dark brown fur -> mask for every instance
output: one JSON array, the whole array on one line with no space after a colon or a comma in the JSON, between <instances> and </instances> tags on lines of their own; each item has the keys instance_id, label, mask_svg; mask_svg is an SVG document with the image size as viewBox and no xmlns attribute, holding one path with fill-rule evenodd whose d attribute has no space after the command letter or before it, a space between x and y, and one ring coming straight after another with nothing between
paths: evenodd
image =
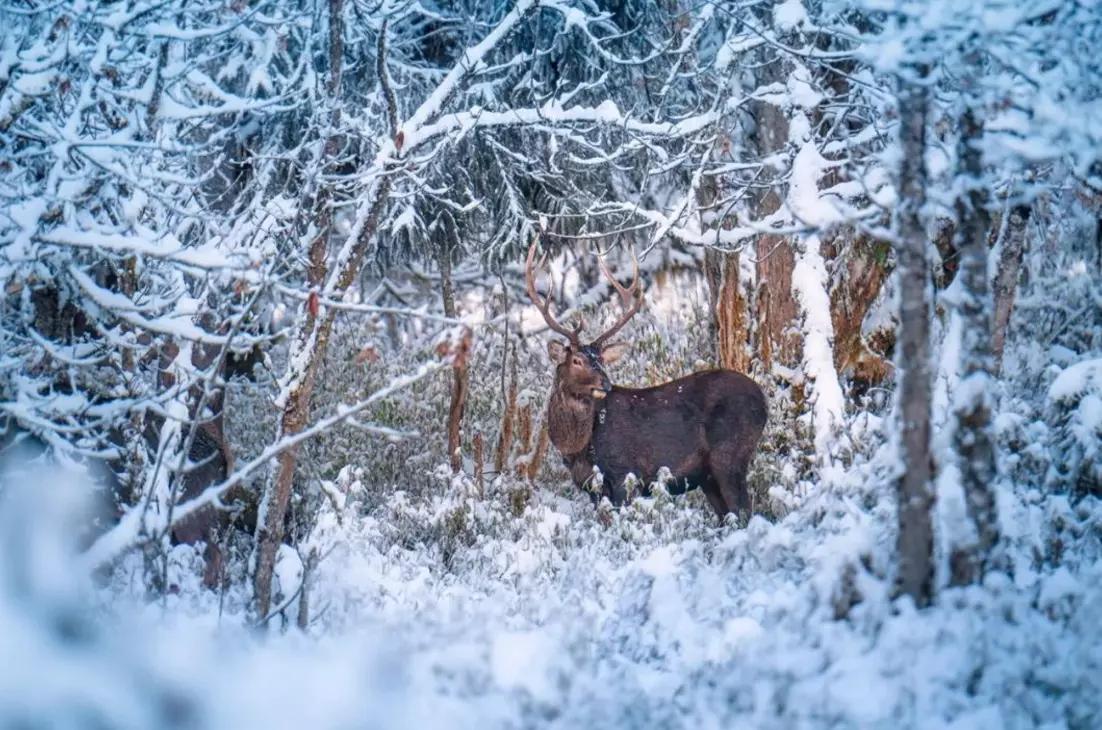
<instances>
[{"instance_id":1,"label":"dark brown fur","mask_svg":"<svg viewBox=\"0 0 1102 730\"><path fill-rule=\"evenodd\" d=\"M578 487L590 489L594 465L601 471L603 486L594 496L605 496L618 506L627 496L624 483L629 472L639 479L644 487L655 480L664 465L674 477L669 491L677 494L700 486L719 517L735 511L748 516L751 508L746 479L748 468L766 423L766 401L760 388L746 376L730 370L705 371L647 389L634 389L609 386L605 399L593 398L593 389L599 390L603 372L594 367L584 374L572 359L559 365L548 411L551 440L564 458Z\"/></svg>"}]
</instances>

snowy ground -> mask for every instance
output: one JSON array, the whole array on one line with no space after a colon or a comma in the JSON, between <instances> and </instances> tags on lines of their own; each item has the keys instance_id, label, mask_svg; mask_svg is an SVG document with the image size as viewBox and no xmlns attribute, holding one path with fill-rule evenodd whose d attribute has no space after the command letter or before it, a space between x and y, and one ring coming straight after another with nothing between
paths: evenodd
<instances>
[{"instance_id":1,"label":"snowy ground","mask_svg":"<svg viewBox=\"0 0 1102 730\"><path fill-rule=\"evenodd\" d=\"M174 556L172 580L180 590L153 604L128 599L127 576L140 576L140 556L121 566L108 588L81 589L53 530L69 508L61 499L15 525L20 490L9 490L0 536L8 556L0 594L0 723L74 727L756 727L1098 727L1102 716L1102 651L1097 623L1102 611L1099 505L1017 489L1001 492L1002 522L1014 577L995 576L982 588L942 590L937 607L923 612L888 597L893 515L882 491L886 472L876 458L837 476L776 525L757 517L746 530L717 526L701 499L643 500L603 525L587 504L537 490L524 513L513 517L506 492L477 498L470 483L442 484L441 497L422 505L398 498L368 518L332 508L313 538L324 553L311 595L314 620L306 636L294 629L260 638L241 628L244 593L218 596L197 588L196 553L182 546ZM1054 539L1065 546L1058 568L1047 567ZM289 562L281 579L297 580ZM90 596L103 610L88 611Z\"/></svg>"}]
</instances>

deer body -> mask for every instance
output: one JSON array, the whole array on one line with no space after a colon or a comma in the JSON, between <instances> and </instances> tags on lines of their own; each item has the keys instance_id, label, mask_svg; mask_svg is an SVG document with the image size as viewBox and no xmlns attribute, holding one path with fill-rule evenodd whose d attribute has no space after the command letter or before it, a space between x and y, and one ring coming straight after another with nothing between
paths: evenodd
<instances>
[{"instance_id":1,"label":"deer body","mask_svg":"<svg viewBox=\"0 0 1102 730\"><path fill-rule=\"evenodd\" d=\"M734 511L748 518L752 506L746 481L749 465L763 432L767 416L766 400L760 387L745 375L729 370L704 371L649 388L635 389L613 386L604 368L619 359L628 348L622 343L606 344L642 306L636 266L634 283L628 288L621 286L602 263L601 268L623 300L624 314L610 329L586 346L580 340L581 325L571 330L558 323L550 311L550 297L542 301L536 291L533 266L536 243L529 250L526 273L528 294L550 327L568 340L549 342L548 352L556 370L548 408L549 437L571 472L572 480L598 500L603 495L619 506L628 496L625 481L630 474L640 481L643 490L658 477L659 470L666 466L674 480L669 489L673 494L700 487L721 519ZM595 479L594 470L600 471L600 482Z\"/></svg>"},{"instance_id":2,"label":"deer body","mask_svg":"<svg viewBox=\"0 0 1102 730\"><path fill-rule=\"evenodd\" d=\"M596 497L605 496L618 506L628 497L624 481L632 473L644 487L657 479L660 468L667 467L673 479L669 491L676 494L695 488L702 488L719 517L731 512L750 512L750 503L746 480L748 467L763 430L767 411L763 392L752 380L734 371L714 370L701 372L646 389L612 387L604 398L581 400L573 406L580 411L589 410L589 438L579 450L580 433L571 433L566 440L552 428L551 441L564 457L575 483ZM549 405L549 423L562 423L563 398L553 396ZM602 487L599 493L592 491L593 466L600 470Z\"/></svg>"}]
</instances>

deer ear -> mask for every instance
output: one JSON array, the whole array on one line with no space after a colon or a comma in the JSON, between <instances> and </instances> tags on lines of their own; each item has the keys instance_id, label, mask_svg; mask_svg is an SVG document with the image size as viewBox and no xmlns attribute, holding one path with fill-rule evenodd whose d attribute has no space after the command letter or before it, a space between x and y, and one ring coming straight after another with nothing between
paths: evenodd
<instances>
[{"instance_id":1,"label":"deer ear","mask_svg":"<svg viewBox=\"0 0 1102 730\"><path fill-rule=\"evenodd\" d=\"M601 353L601 359L607 364L613 364L623 356L628 350L630 346L626 343L614 343L602 348Z\"/></svg>"},{"instance_id":2,"label":"deer ear","mask_svg":"<svg viewBox=\"0 0 1102 730\"><path fill-rule=\"evenodd\" d=\"M557 340L553 340L548 343L548 353L551 360L556 364L562 364L566 359L568 355L566 346L561 342Z\"/></svg>"}]
</instances>

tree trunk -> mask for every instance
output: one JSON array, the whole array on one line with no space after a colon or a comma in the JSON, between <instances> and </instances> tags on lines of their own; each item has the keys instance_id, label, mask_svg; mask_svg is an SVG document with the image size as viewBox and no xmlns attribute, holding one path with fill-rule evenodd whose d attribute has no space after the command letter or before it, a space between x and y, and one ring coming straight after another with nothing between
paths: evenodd
<instances>
[{"instance_id":1,"label":"tree trunk","mask_svg":"<svg viewBox=\"0 0 1102 730\"><path fill-rule=\"evenodd\" d=\"M795 262L795 257L791 242L787 237L776 235L763 235L758 237L756 245L758 289L755 308L758 316L757 335L757 352L758 358L768 373L775 362L788 369L799 364L801 349L796 327L798 310L792 291L792 278Z\"/></svg>"},{"instance_id":2,"label":"tree trunk","mask_svg":"<svg viewBox=\"0 0 1102 730\"><path fill-rule=\"evenodd\" d=\"M518 383L517 372L517 359L514 346L514 355L512 361L512 374L505 397L504 411L494 458L494 468L496 473L501 474L508 466L508 457L513 446L514 428L514 422L517 406ZM504 359L508 358L508 347L506 346ZM503 368L505 363L503 359Z\"/></svg>"},{"instance_id":3,"label":"tree trunk","mask_svg":"<svg viewBox=\"0 0 1102 730\"><path fill-rule=\"evenodd\" d=\"M730 369L745 373L749 371L750 361L747 345L749 340L749 319L746 299L743 293L740 278L740 252L725 253L720 251L708 250L705 255L705 268L709 290L716 352L719 367Z\"/></svg>"},{"instance_id":4,"label":"tree trunk","mask_svg":"<svg viewBox=\"0 0 1102 730\"><path fill-rule=\"evenodd\" d=\"M822 467L830 467L837 452L849 448L848 442L841 433L845 410L844 399L835 364L834 333L829 294L829 278L823 258L820 237L815 234L800 236L798 255L794 269L795 276L793 289L800 307L803 346L802 367L811 409L816 462Z\"/></svg>"},{"instance_id":5,"label":"tree trunk","mask_svg":"<svg viewBox=\"0 0 1102 730\"><path fill-rule=\"evenodd\" d=\"M754 305L756 316L756 355L767 373L772 372L774 362L788 369L798 367L802 356L802 347L799 332L799 309L793 290L793 274L796 258L792 240L788 235L762 234L757 236L754 246L757 285ZM764 103L757 116L756 153L763 158L777 153L786 144L788 136L788 121L781 110ZM761 219L776 212L781 204L781 199L773 185L767 192L757 198L754 205L756 218Z\"/></svg>"},{"instance_id":6,"label":"tree trunk","mask_svg":"<svg viewBox=\"0 0 1102 730\"><path fill-rule=\"evenodd\" d=\"M1010 212L1006 233L999 255L998 269L994 289L994 317L992 341L992 349L995 360L994 365L996 373L1001 367L1002 356L1017 289L1025 247L1026 228L1031 212L1029 206L1021 205L1013 208Z\"/></svg>"},{"instance_id":7,"label":"tree trunk","mask_svg":"<svg viewBox=\"0 0 1102 730\"><path fill-rule=\"evenodd\" d=\"M740 372L748 372L750 363L748 346L750 341L748 301L743 292L740 270L739 251L729 252L707 249L705 253L704 271L709 291L710 319L710 328L718 366ZM703 230L721 228L726 225L712 208L717 198L717 181L714 176L706 176L699 187L697 197L698 203L702 211L701 223Z\"/></svg>"},{"instance_id":8,"label":"tree trunk","mask_svg":"<svg viewBox=\"0 0 1102 730\"><path fill-rule=\"evenodd\" d=\"M901 421L902 474L898 482L898 527L897 548L899 556L897 591L910 596L918 606L928 605L932 597L933 577L931 512L934 500L931 481L930 430L931 403L929 266L926 251L927 240L922 218L927 173L924 160L927 104L927 91L920 81L905 86L900 97L902 159L899 186L901 196L897 259L899 270L901 304L897 354L898 405Z\"/></svg>"},{"instance_id":9,"label":"tree trunk","mask_svg":"<svg viewBox=\"0 0 1102 730\"><path fill-rule=\"evenodd\" d=\"M535 452L532 454L527 466L527 477L529 482L534 482L547 452L549 445L549 426L546 414L542 421L540 430L537 439Z\"/></svg>"},{"instance_id":10,"label":"tree trunk","mask_svg":"<svg viewBox=\"0 0 1102 730\"><path fill-rule=\"evenodd\" d=\"M303 570L296 624L299 630L306 631L309 625L310 615L310 604L309 600L311 583L312 583L319 558L316 551L312 550L303 562Z\"/></svg>"},{"instance_id":11,"label":"tree trunk","mask_svg":"<svg viewBox=\"0 0 1102 730\"><path fill-rule=\"evenodd\" d=\"M327 189L323 188L318 193L318 234L310 246L307 279L312 291L307 301L303 324L292 347L290 362L302 368L283 394L282 405L283 410L277 440L300 433L307 427L316 373L326 354L336 310L331 308L321 309L319 291L328 277L328 242L333 226L332 212ZM283 450L277 457L272 479L267 485L259 507L254 550L254 621L261 622L269 615L271 596L271 583L276 555L283 538L285 517L291 494L298 453L297 445ZM338 299L354 282L373 238L390 190L390 176L383 176L377 184L371 206L366 212L347 257L335 273L335 288L329 295ZM334 156L338 146L340 76L343 53L342 0L329 0L330 29L329 48L330 74L328 89L333 105L331 135L326 141L326 152ZM382 67L386 52L384 24L379 37L377 53Z\"/></svg>"},{"instance_id":12,"label":"tree trunk","mask_svg":"<svg viewBox=\"0 0 1102 730\"><path fill-rule=\"evenodd\" d=\"M863 334L863 326L867 315L874 304L891 270L888 260L890 245L847 230L834 238L829 244L836 250L830 255L836 266L844 267L842 273L836 277L837 283L830 291L831 315L835 338L835 366L839 374L849 377L855 385L865 387L878 385L887 379L892 371L892 364L885 359L885 352L876 352L870 349ZM842 239L849 239L849 244L841 251ZM895 335L890 333L889 340Z\"/></svg>"},{"instance_id":13,"label":"tree trunk","mask_svg":"<svg viewBox=\"0 0 1102 730\"><path fill-rule=\"evenodd\" d=\"M522 479L526 476L528 464L525 460L530 454L532 446L532 404L526 400L518 409L517 422L519 429L517 436L518 447L516 452L519 458L514 460L515 472L518 479Z\"/></svg>"},{"instance_id":14,"label":"tree trunk","mask_svg":"<svg viewBox=\"0 0 1102 730\"><path fill-rule=\"evenodd\" d=\"M466 357L456 358L452 371L452 384L447 429L447 439L450 464L453 473L458 473L462 467L461 438L461 428L469 382L469 371ZM446 252L441 252L439 259L443 306L446 317L454 319L459 315L456 307L450 255Z\"/></svg>"},{"instance_id":15,"label":"tree trunk","mask_svg":"<svg viewBox=\"0 0 1102 730\"><path fill-rule=\"evenodd\" d=\"M961 585L981 580L991 554L999 538L993 485L996 474L994 447L990 431L990 377L993 367L990 295L987 270L990 217L986 207L986 193L981 187L982 163L979 145L982 127L969 107L964 113L961 124L960 162L968 190L957 202L960 292L956 305L961 323L960 371L962 375L954 408L955 425L953 439L967 511L975 528L975 539L967 544L954 546L950 559L952 584Z\"/></svg>"},{"instance_id":16,"label":"tree trunk","mask_svg":"<svg viewBox=\"0 0 1102 730\"><path fill-rule=\"evenodd\" d=\"M473 437L472 442L472 453L474 464L474 480L478 488L478 493L481 498L485 494L484 483L484 457L483 440L481 432L476 432Z\"/></svg>"}]
</instances>

